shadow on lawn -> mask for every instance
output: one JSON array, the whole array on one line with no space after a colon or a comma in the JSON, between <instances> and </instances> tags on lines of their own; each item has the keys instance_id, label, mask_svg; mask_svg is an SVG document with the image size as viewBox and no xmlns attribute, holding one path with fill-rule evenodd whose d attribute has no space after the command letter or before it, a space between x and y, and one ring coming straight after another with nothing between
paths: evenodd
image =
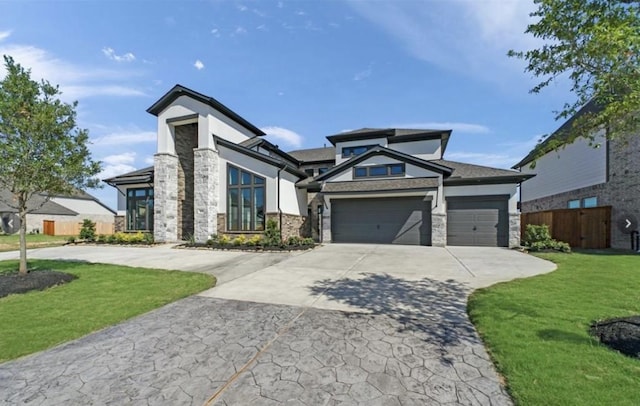
<instances>
[{"instance_id":1,"label":"shadow on lawn","mask_svg":"<svg viewBox=\"0 0 640 406\"><path fill-rule=\"evenodd\" d=\"M537 332L538 337L546 341L555 341L562 342L579 345L585 345L592 346L598 342L594 339L588 336L583 336L576 333L569 332L555 329L544 329Z\"/></svg>"},{"instance_id":2,"label":"shadow on lawn","mask_svg":"<svg viewBox=\"0 0 640 406\"><path fill-rule=\"evenodd\" d=\"M466 299L471 289L454 280L441 281L425 278L416 281L398 278L385 274L362 273L363 278L359 279L321 280L310 288L312 294L317 296L324 295L330 299L371 312L376 315L385 315L399 322L398 331L411 331L425 334L417 334L433 344L444 346L453 346L462 342L475 343L480 342L467 316L466 309Z\"/></svg>"}]
</instances>

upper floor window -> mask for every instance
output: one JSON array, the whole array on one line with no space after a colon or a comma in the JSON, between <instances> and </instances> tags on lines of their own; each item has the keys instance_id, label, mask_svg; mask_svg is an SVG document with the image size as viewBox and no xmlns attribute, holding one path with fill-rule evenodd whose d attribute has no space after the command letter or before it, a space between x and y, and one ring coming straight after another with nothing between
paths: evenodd
<instances>
[{"instance_id":1,"label":"upper floor window","mask_svg":"<svg viewBox=\"0 0 640 406\"><path fill-rule=\"evenodd\" d=\"M363 145L361 146L357 146L343 147L342 150L342 157L344 158L348 158L354 156L356 156L362 154L372 148L376 146L377 145Z\"/></svg>"},{"instance_id":2,"label":"upper floor window","mask_svg":"<svg viewBox=\"0 0 640 406\"><path fill-rule=\"evenodd\" d=\"M304 171L307 175L312 177L313 175L314 177L314 169L305 169Z\"/></svg>"},{"instance_id":3,"label":"upper floor window","mask_svg":"<svg viewBox=\"0 0 640 406\"><path fill-rule=\"evenodd\" d=\"M380 177L401 176L405 175L405 163L396 163L392 164L370 166L354 167L354 178L376 177Z\"/></svg>"},{"instance_id":4,"label":"upper floor window","mask_svg":"<svg viewBox=\"0 0 640 406\"><path fill-rule=\"evenodd\" d=\"M571 200L568 202L568 206L566 206L570 209L573 209L580 208L580 200L578 199L574 199L576 200Z\"/></svg>"},{"instance_id":5,"label":"upper floor window","mask_svg":"<svg viewBox=\"0 0 640 406\"><path fill-rule=\"evenodd\" d=\"M589 208L596 207L598 203L597 202L597 197L587 197L589 198L584 198L582 201L582 207L585 208Z\"/></svg>"},{"instance_id":6,"label":"upper floor window","mask_svg":"<svg viewBox=\"0 0 640 406\"><path fill-rule=\"evenodd\" d=\"M265 178L259 176L233 166L228 164L227 203L227 230L232 231L263 231L265 227Z\"/></svg>"},{"instance_id":7,"label":"upper floor window","mask_svg":"<svg viewBox=\"0 0 640 406\"><path fill-rule=\"evenodd\" d=\"M318 169L318 174L320 175L326 173L329 169L330 168L324 167Z\"/></svg>"},{"instance_id":8,"label":"upper floor window","mask_svg":"<svg viewBox=\"0 0 640 406\"><path fill-rule=\"evenodd\" d=\"M153 188L149 187L150 188L135 188L127 189L126 200L126 229L130 231L153 231L153 215L154 207Z\"/></svg>"}]
</instances>

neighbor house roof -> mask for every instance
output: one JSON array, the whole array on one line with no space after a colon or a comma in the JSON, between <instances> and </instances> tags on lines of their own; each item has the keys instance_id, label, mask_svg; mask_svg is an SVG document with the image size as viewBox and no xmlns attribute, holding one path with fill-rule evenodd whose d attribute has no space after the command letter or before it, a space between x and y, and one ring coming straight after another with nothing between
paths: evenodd
<instances>
[{"instance_id":1,"label":"neighbor house roof","mask_svg":"<svg viewBox=\"0 0 640 406\"><path fill-rule=\"evenodd\" d=\"M154 166L144 168L110 178L107 179L103 179L104 182L112 186L117 185L134 184L145 183L153 183Z\"/></svg>"},{"instance_id":2,"label":"neighbor house roof","mask_svg":"<svg viewBox=\"0 0 640 406\"><path fill-rule=\"evenodd\" d=\"M52 215L77 215L78 213L63 206L47 199L43 194L34 194L27 203L27 207L30 213ZM5 213L16 213L17 209L14 207L16 204L13 194L7 189L0 189L0 212Z\"/></svg>"},{"instance_id":3,"label":"neighbor house roof","mask_svg":"<svg viewBox=\"0 0 640 406\"><path fill-rule=\"evenodd\" d=\"M290 151L289 154L295 158L303 163L320 162L331 161L335 161L335 147L331 146L332 147L326 147L306 149L300 150Z\"/></svg>"},{"instance_id":4,"label":"neighbor house roof","mask_svg":"<svg viewBox=\"0 0 640 406\"><path fill-rule=\"evenodd\" d=\"M200 93L192 90L181 85L177 84L150 107L147 110L148 113L158 116L161 112L177 99L181 96L186 96L196 100L213 108L232 120L243 126L257 136L265 136L264 132L236 113L212 97Z\"/></svg>"},{"instance_id":5,"label":"neighbor house roof","mask_svg":"<svg viewBox=\"0 0 640 406\"><path fill-rule=\"evenodd\" d=\"M326 182L322 188L322 193L345 193L356 192L360 193L365 192L401 191L438 188L438 178L430 177L426 178L411 178L389 179L353 181L333 182Z\"/></svg>"},{"instance_id":6,"label":"neighbor house roof","mask_svg":"<svg viewBox=\"0 0 640 406\"><path fill-rule=\"evenodd\" d=\"M328 171L316 177L314 181L321 181L343 171L348 168L353 166L373 156L379 155L383 155L403 162L412 164L419 167L441 173L446 176L452 172L451 168L449 168L435 161L427 161L402 152L377 145L362 154L347 160L332 168Z\"/></svg>"},{"instance_id":7,"label":"neighbor house roof","mask_svg":"<svg viewBox=\"0 0 640 406\"><path fill-rule=\"evenodd\" d=\"M586 104L574 115L565 122L553 133L548 137L538 146L529 152L529 154L519 162L511 167L515 169L520 168L534 161L539 154L539 150L543 155L553 150L555 146L551 144L558 145L567 140L570 134L570 131L576 119L586 114L596 113L603 109L592 100Z\"/></svg>"},{"instance_id":8,"label":"neighbor house roof","mask_svg":"<svg viewBox=\"0 0 640 406\"><path fill-rule=\"evenodd\" d=\"M383 128L384 129L368 128L364 128L331 135L326 138L334 145L338 142L362 140L385 137L389 143L394 143L433 139L441 139L442 154L446 149L452 130L415 129Z\"/></svg>"},{"instance_id":9,"label":"neighbor house roof","mask_svg":"<svg viewBox=\"0 0 640 406\"><path fill-rule=\"evenodd\" d=\"M504 183L521 182L536 175L530 174L526 174L513 170L502 169L465 163L439 159L439 160L429 161L452 169L452 174L444 179L444 185L451 185L474 184L481 183Z\"/></svg>"}]
</instances>

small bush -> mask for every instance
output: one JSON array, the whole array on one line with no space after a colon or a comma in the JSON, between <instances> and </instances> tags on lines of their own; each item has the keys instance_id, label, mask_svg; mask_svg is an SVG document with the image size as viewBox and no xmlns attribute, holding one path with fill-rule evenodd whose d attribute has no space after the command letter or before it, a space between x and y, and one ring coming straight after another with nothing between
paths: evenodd
<instances>
[{"instance_id":1,"label":"small bush","mask_svg":"<svg viewBox=\"0 0 640 406\"><path fill-rule=\"evenodd\" d=\"M266 229L264 235L265 245L270 246L279 246L282 241L281 236L281 232L278 226L278 222L274 219L268 219L266 225Z\"/></svg>"},{"instance_id":2,"label":"small bush","mask_svg":"<svg viewBox=\"0 0 640 406\"><path fill-rule=\"evenodd\" d=\"M146 244L154 244L154 237L153 233L144 233L144 235L143 242Z\"/></svg>"},{"instance_id":3,"label":"small bush","mask_svg":"<svg viewBox=\"0 0 640 406\"><path fill-rule=\"evenodd\" d=\"M107 236L102 234L99 234L97 238L97 242L102 243L106 243L107 241Z\"/></svg>"},{"instance_id":4,"label":"small bush","mask_svg":"<svg viewBox=\"0 0 640 406\"><path fill-rule=\"evenodd\" d=\"M106 243L110 243L111 244L117 243L117 238L113 233L112 235L108 235L106 239Z\"/></svg>"},{"instance_id":5,"label":"small bush","mask_svg":"<svg viewBox=\"0 0 640 406\"><path fill-rule=\"evenodd\" d=\"M231 241L230 237L224 235L219 237L217 242L218 242L219 245L224 246L228 245L232 242Z\"/></svg>"},{"instance_id":6,"label":"small bush","mask_svg":"<svg viewBox=\"0 0 640 406\"><path fill-rule=\"evenodd\" d=\"M246 244L247 240L247 238L243 235L241 235L233 239L232 244L235 246L241 246Z\"/></svg>"},{"instance_id":7,"label":"small bush","mask_svg":"<svg viewBox=\"0 0 640 406\"><path fill-rule=\"evenodd\" d=\"M95 222L94 222L89 219L84 219L81 228L80 232L79 237L82 240L93 242L96 240L96 226Z\"/></svg>"},{"instance_id":8,"label":"small bush","mask_svg":"<svg viewBox=\"0 0 640 406\"><path fill-rule=\"evenodd\" d=\"M260 235L255 235L246 241L247 246L259 246L264 245L263 237Z\"/></svg>"},{"instance_id":9,"label":"small bush","mask_svg":"<svg viewBox=\"0 0 640 406\"><path fill-rule=\"evenodd\" d=\"M547 224L540 225L536 225L526 224L525 235L523 242L523 244L529 251L541 251L550 250L570 253L571 251L569 244L553 239L552 238Z\"/></svg>"},{"instance_id":10,"label":"small bush","mask_svg":"<svg viewBox=\"0 0 640 406\"><path fill-rule=\"evenodd\" d=\"M74 236L71 236L67 238L67 242L70 243L75 243L76 239Z\"/></svg>"},{"instance_id":11,"label":"small bush","mask_svg":"<svg viewBox=\"0 0 640 406\"><path fill-rule=\"evenodd\" d=\"M212 234L207 241L207 245L211 246L214 245L218 244L219 240L219 236L216 234Z\"/></svg>"}]
</instances>

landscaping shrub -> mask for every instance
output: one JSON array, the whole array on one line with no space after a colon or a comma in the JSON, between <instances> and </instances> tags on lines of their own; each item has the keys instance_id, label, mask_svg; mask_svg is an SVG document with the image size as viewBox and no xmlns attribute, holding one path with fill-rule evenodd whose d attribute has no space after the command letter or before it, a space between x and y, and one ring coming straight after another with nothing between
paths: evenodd
<instances>
[{"instance_id":1,"label":"landscaping shrub","mask_svg":"<svg viewBox=\"0 0 640 406\"><path fill-rule=\"evenodd\" d=\"M235 246L239 246L246 245L247 239L244 235L240 235L232 240L232 244Z\"/></svg>"},{"instance_id":2,"label":"landscaping shrub","mask_svg":"<svg viewBox=\"0 0 640 406\"><path fill-rule=\"evenodd\" d=\"M97 242L102 243L106 243L107 241L107 236L102 234L99 234L97 238Z\"/></svg>"},{"instance_id":3,"label":"landscaping shrub","mask_svg":"<svg viewBox=\"0 0 640 406\"><path fill-rule=\"evenodd\" d=\"M92 242L96 240L96 226L95 222L94 222L89 219L84 219L81 228L79 236L81 240Z\"/></svg>"},{"instance_id":4,"label":"landscaping shrub","mask_svg":"<svg viewBox=\"0 0 640 406\"><path fill-rule=\"evenodd\" d=\"M249 246L260 246L264 245L263 237L260 235L256 235L246 241L246 245Z\"/></svg>"},{"instance_id":5,"label":"landscaping shrub","mask_svg":"<svg viewBox=\"0 0 640 406\"><path fill-rule=\"evenodd\" d=\"M270 246L278 246L281 244L282 240L281 236L281 232L278 226L278 222L274 219L268 219L266 224L266 228L264 236L265 245Z\"/></svg>"},{"instance_id":6,"label":"landscaping shrub","mask_svg":"<svg viewBox=\"0 0 640 406\"><path fill-rule=\"evenodd\" d=\"M567 253L571 252L571 248L567 243L555 240L551 236L548 225L545 224L541 225L526 224L525 235L523 242L523 244L529 251L543 251L547 250L564 252Z\"/></svg>"}]
</instances>

